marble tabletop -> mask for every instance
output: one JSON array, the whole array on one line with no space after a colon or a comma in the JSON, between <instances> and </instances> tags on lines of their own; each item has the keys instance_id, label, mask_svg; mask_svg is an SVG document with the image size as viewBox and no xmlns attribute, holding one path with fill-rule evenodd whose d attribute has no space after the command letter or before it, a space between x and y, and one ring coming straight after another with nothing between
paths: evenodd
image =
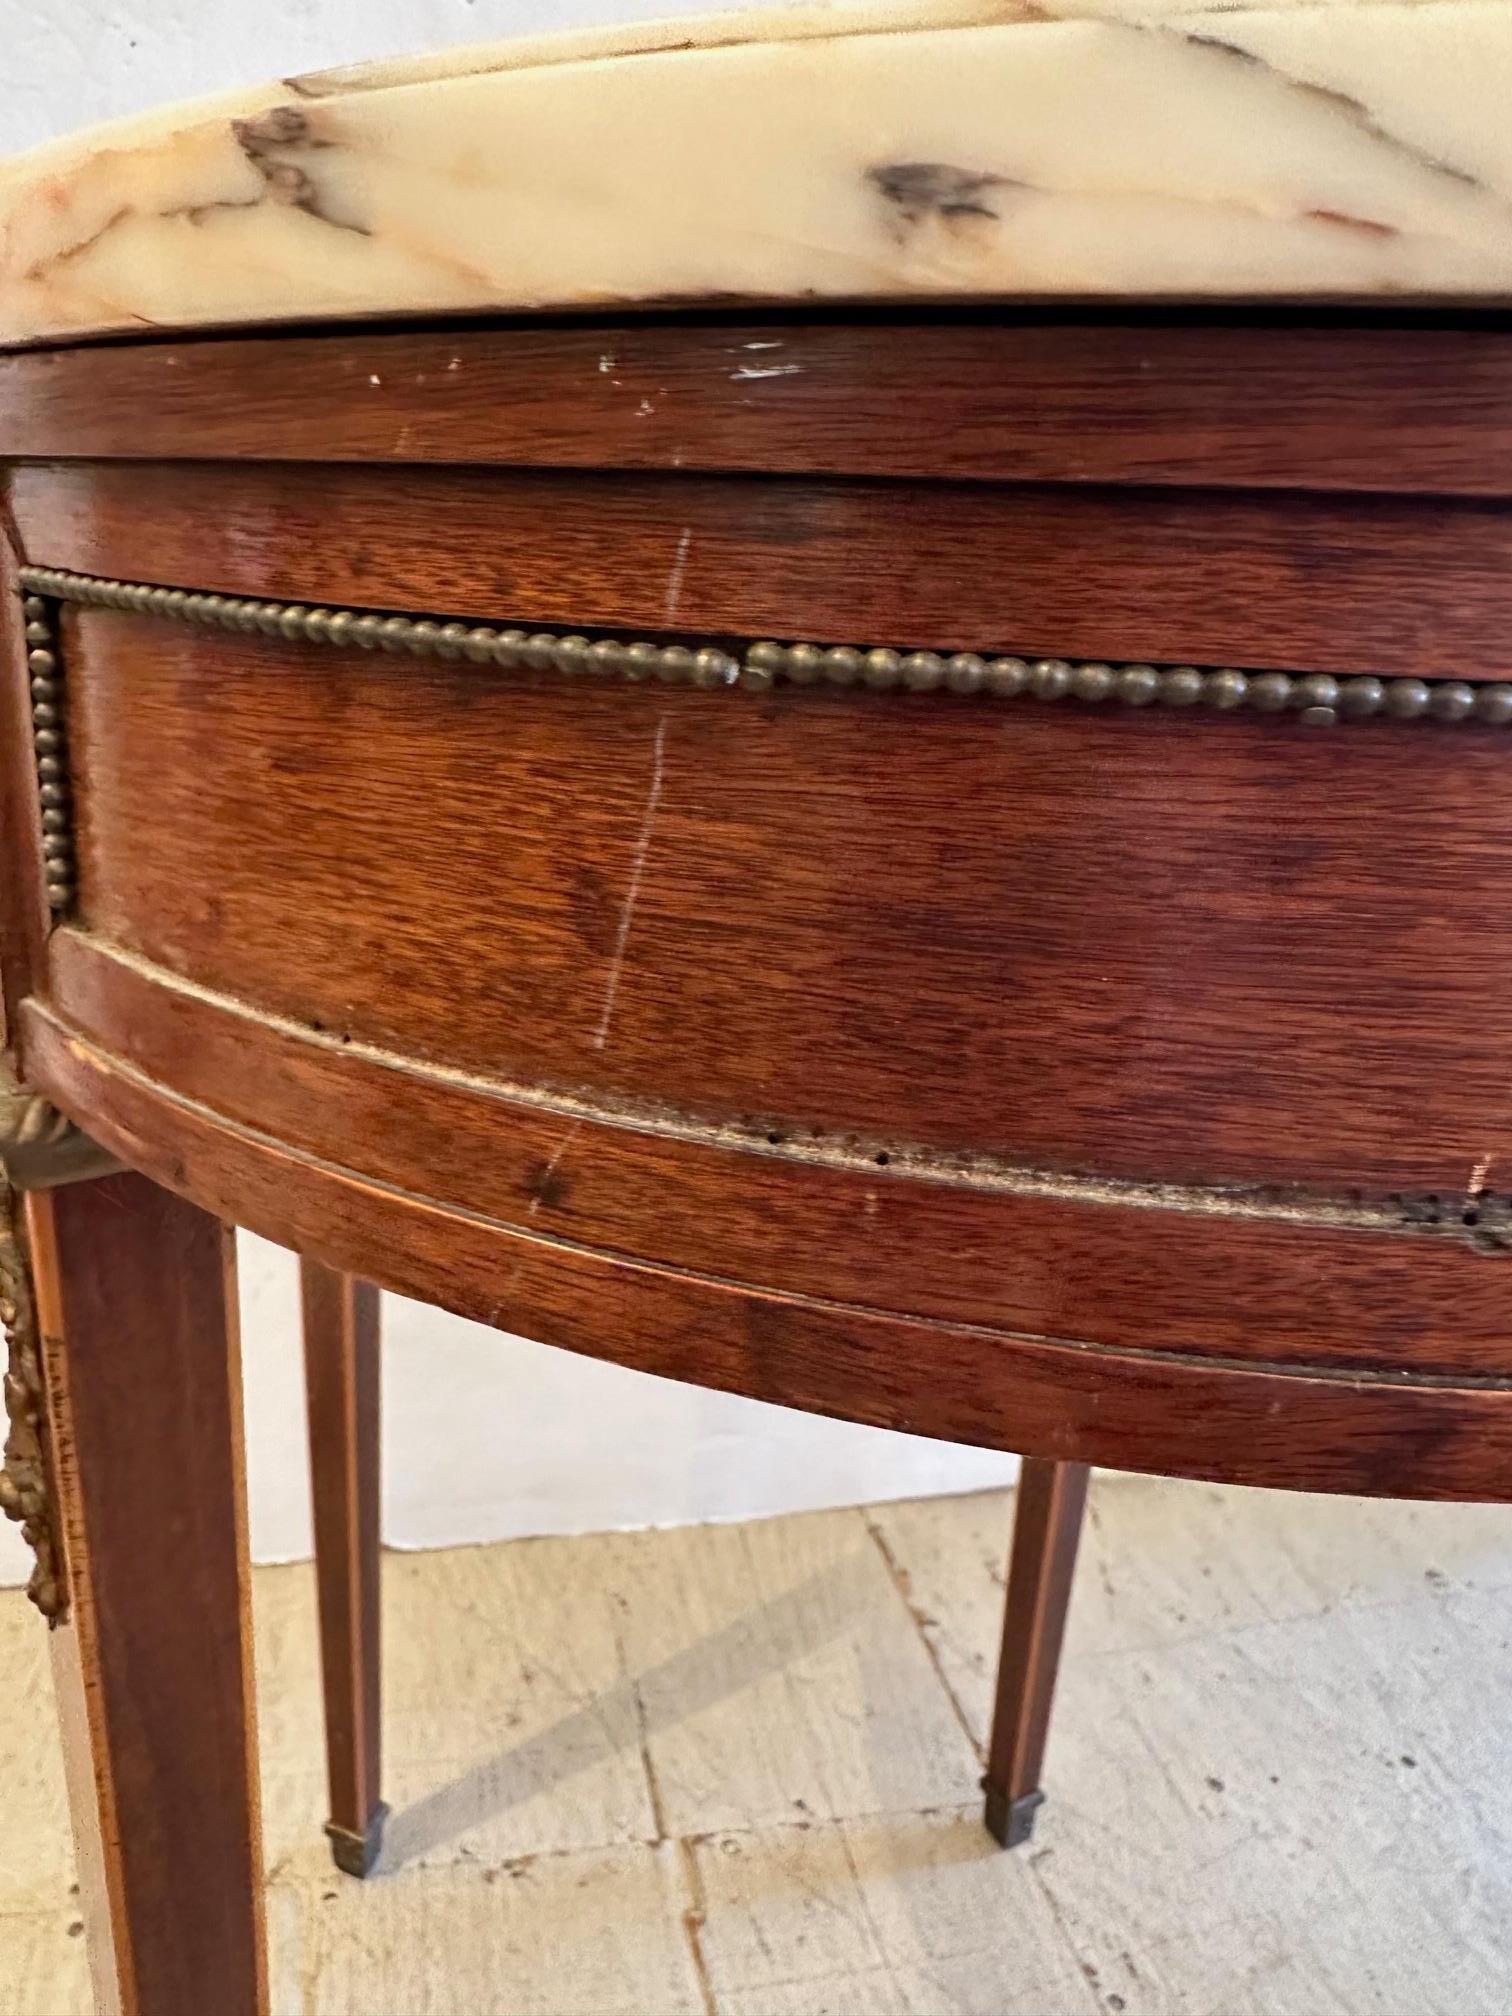
<instances>
[{"instance_id":1,"label":"marble tabletop","mask_svg":"<svg viewBox=\"0 0 1512 2016\"><path fill-rule=\"evenodd\" d=\"M1265 7L1193 7L1184 0L914 0L905 7L815 5L511 42L300 77L97 128L0 164L0 343L338 317L648 304L837 300L1512 300L1512 0L1291 0Z\"/></svg>"}]
</instances>

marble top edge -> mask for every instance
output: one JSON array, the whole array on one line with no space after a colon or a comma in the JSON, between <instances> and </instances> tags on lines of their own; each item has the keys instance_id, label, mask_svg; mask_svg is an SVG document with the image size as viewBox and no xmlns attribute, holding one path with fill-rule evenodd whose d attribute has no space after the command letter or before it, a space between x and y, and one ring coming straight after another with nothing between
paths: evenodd
<instances>
[{"instance_id":1,"label":"marble top edge","mask_svg":"<svg viewBox=\"0 0 1512 2016\"><path fill-rule=\"evenodd\" d=\"M0 156L0 179L104 146L141 143L206 121L271 108L292 99L303 102L592 62L878 35L901 36L961 29L1029 27L1077 21L1153 25L1189 18L1451 8L1467 0L870 0L791 0L791 4L565 29L496 39L418 54L402 54L237 86L80 129L11 156ZM1512 0L1470 0L1474 4L1512 9Z\"/></svg>"},{"instance_id":2,"label":"marble top edge","mask_svg":"<svg viewBox=\"0 0 1512 2016\"><path fill-rule=\"evenodd\" d=\"M538 36L298 77L113 122L0 162L0 346L102 334L389 316L725 303L1248 300L1482 304L1512 300L1512 0L1273 0L1267 7L1181 0L928 0L862 5L807 0L789 7Z\"/></svg>"},{"instance_id":3,"label":"marble top edge","mask_svg":"<svg viewBox=\"0 0 1512 2016\"><path fill-rule=\"evenodd\" d=\"M1192 15L1344 8L1383 4L1383 0L1142 0L1133 8L1124 0L877 0L869 6L850 0L792 0L792 4L613 24L497 39L452 49L377 59L290 76L282 81L301 97L318 97L511 70L764 43L871 34L898 34L963 27L1030 25L1055 21L1121 19L1136 13L1150 22ZM1384 4L1418 7L1450 4L1450 0L1384 0Z\"/></svg>"}]
</instances>

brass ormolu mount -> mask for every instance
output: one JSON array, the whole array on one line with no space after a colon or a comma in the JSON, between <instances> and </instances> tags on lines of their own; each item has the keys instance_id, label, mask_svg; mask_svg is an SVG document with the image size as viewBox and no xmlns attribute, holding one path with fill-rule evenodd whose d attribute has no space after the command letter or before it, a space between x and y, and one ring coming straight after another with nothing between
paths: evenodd
<instances>
[{"instance_id":1,"label":"brass ormolu mount","mask_svg":"<svg viewBox=\"0 0 1512 2016\"><path fill-rule=\"evenodd\" d=\"M46 1438L46 1415L40 1343L19 1195L6 1183L0 1208L0 1322L4 1325L9 1359L3 1383L7 1430L0 1476L0 1513L17 1522L35 1558L27 1595L50 1623L62 1622L67 1606L66 1587L52 1518Z\"/></svg>"},{"instance_id":2,"label":"brass ormolu mount","mask_svg":"<svg viewBox=\"0 0 1512 2016\"><path fill-rule=\"evenodd\" d=\"M0 1059L0 1172L12 1191L46 1189L114 1172L120 1165L43 1097L24 1088L17 1079L9 1059Z\"/></svg>"},{"instance_id":3,"label":"brass ormolu mount","mask_svg":"<svg viewBox=\"0 0 1512 2016\"><path fill-rule=\"evenodd\" d=\"M52 1512L43 1362L21 1193L106 1174L119 1165L45 1100L19 1086L7 1059L0 1062L0 1311L9 1357L4 1382L6 1433L0 1477L0 1513L19 1523L36 1560L27 1594L50 1623L61 1622L67 1613L66 1578Z\"/></svg>"}]
</instances>

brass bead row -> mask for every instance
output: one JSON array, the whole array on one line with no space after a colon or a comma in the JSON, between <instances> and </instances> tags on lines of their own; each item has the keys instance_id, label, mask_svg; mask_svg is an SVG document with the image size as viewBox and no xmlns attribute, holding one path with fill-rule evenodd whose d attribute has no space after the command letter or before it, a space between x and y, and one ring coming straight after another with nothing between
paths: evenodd
<instances>
[{"instance_id":1,"label":"brass bead row","mask_svg":"<svg viewBox=\"0 0 1512 2016\"><path fill-rule=\"evenodd\" d=\"M1363 718L1382 713L1396 719L1476 720L1500 726L1512 722L1512 684L1473 684L1464 681L1360 676L1337 679L1327 674L1248 673L1236 669L1160 668L1145 664L1124 665L938 653L761 643L751 646L741 672L741 682L770 685L780 677L794 683L981 694L997 697L1176 708L1246 709L1269 714L1295 713L1307 725L1333 725L1340 717Z\"/></svg>"},{"instance_id":2,"label":"brass bead row","mask_svg":"<svg viewBox=\"0 0 1512 2016\"><path fill-rule=\"evenodd\" d=\"M62 916L72 905L75 887L75 867L69 801L60 659L49 604L38 595L27 593L22 600L30 691L33 743L40 804L45 885L49 907L55 916Z\"/></svg>"},{"instance_id":3,"label":"brass bead row","mask_svg":"<svg viewBox=\"0 0 1512 2016\"><path fill-rule=\"evenodd\" d=\"M39 593L91 606L118 609L296 642L385 651L396 655L490 663L503 668L610 676L712 687L734 684L740 669L736 660L722 649L602 639L370 613L145 586L51 570L23 569L22 585Z\"/></svg>"},{"instance_id":4,"label":"brass bead row","mask_svg":"<svg viewBox=\"0 0 1512 2016\"><path fill-rule=\"evenodd\" d=\"M1379 715L1392 719L1512 725L1512 684L1331 675L1088 662L762 642L750 645L740 659L720 648L617 641L233 597L137 584L30 567L22 572L22 586L34 594L288 639L533 670L764 690L778 683L958 694L1141 707L1291 714L1310 727Z\"/></svg>"}]
</instances>

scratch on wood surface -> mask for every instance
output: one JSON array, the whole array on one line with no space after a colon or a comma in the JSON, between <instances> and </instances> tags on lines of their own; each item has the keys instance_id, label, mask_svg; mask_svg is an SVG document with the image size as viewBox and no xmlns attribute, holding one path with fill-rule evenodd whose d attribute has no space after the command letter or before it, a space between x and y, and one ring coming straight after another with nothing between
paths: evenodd
<instances>
[{"instance_id":1,"label":"scratch on wood surface","mask_svg":"<svg viewBox=\"0 0 1512 2016\"><path fill-rule=\"evenodd\" d=\"M664 617L669 623L675 618L679 604L692 540L692 527L683 526L668 584L664 608Z\"/></svg>"},{"instance_id":2,"label":"scratch on wood surface","mask_svg":"<svg viewBox=\"0 0 1512 2016\"><path fill-rule=\"evenodd\" d=\"M534 1191L527 1209L527 1216L535 1217L548 1193L548 1187L568 1149L585 1125L585 1120L581 1116L568 1126L557 1145L535 1179Z\"/></svg>"},{"instance_id":3,"label":"scratch on wood surface","mask_svg":"<svg viewBox=\"0 0 1512 2016\"><path fill-rule=\"evenodd\" d=\"M662 789L667 716L658 721L653 748L652 771L641 825L632 859L629 883L621 910L600 1019L592 1039L592 1046L600 1051L604 1048L612 1021L630 930L643 878Z\"/></svg>"}]
</instances>

